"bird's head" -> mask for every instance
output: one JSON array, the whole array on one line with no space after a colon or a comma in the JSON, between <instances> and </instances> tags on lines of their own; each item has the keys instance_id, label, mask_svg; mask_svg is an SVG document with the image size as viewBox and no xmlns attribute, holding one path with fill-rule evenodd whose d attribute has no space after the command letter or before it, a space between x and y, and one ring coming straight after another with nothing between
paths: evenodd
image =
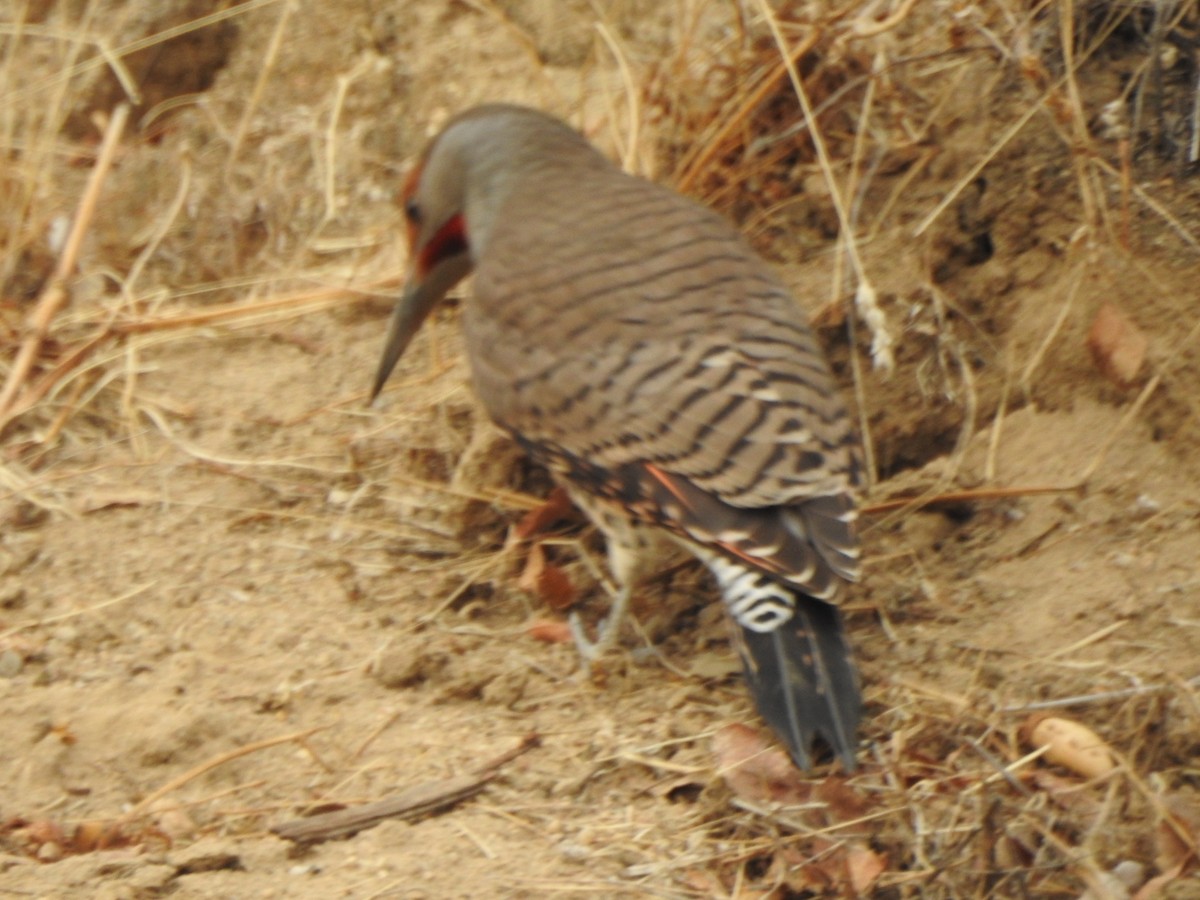
<instances>
[{"instance_id":1,"label":"bird's head","mask_svg":"<svg viewBox=\"0 0 1200 900\"><path fill-rule=\"evenodd\" d=\"M581 136L562 122L534 109L506 104L489 104L469 110L453 118L429 144L407 179L401 193L409 244L410 274L394 313L371 397L376 396L425 318L441 298L471 271L484 250L507 197L521 178L552 164L608 165Z\"/></svg>"},{"instance_id":2,"label":"bird's head","mask_svg":"<svg viewBox=\"0 0 1200 900\"><path fill-rule=\"evenodd\" d=\"M384 351L372 390L372 399L377 396L401 356L427 316L445 294L470 272L472 264L464 207L465 183L461 153L457 152L457 143L449 128L430 144L404 183L400 197L406 224L409 255L409 275L392 317Z\"/></svg>"}]
</instances>

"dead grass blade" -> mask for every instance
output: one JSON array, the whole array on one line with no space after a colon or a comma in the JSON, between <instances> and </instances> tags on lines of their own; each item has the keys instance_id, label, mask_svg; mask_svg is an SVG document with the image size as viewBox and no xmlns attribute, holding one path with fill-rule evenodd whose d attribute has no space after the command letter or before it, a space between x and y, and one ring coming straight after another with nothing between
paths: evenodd
<instances>
[{"instance_id":1,"label":"dead grass blade","mask_svg":"<svg viewBox=\"0 0 1200 900\"><path fill-rule=\"evenodd\" d=\"M320 726L289 734L254 742L219 755L185 772L153 791L116 820L118 824L127 823L150 810L159 800L193 780L235 759L250 755L275 746L288 743L302 743L309 737L324 730L330 726Z\"/></svg>"},{"instance_id":2,"label":"dead grass blade","mask_svg":"<svg viewBox=\"0 0 1200 900\"><path fill-rule=\"evenodd\" d=\"M0 394L0 435L12 421L18 393L23 387L50 330L51 323L68 300L67 281L76 268L80 248L96 209L101 188L115 158L118 144L130 112L129 106L123 104L118 106L106 127L100 151L79 204L69 233L55 270L38 300L27 326L28 332L22 341L15 360Z\"/></svg>"}]
</instances>

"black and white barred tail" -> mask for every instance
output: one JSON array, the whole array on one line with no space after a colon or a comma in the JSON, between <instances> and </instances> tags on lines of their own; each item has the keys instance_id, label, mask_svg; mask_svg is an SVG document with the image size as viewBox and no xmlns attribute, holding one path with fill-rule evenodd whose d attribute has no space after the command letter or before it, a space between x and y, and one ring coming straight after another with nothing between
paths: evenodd
<instances>
[{"instance_id":1,"label":"black and white barred tail","mask_svg":"<svg viewBox=\"0 0 1200 900\"><path fill-rule=\"evenodd\" d=\"M838 608L806 595L762 572L716 554L702 556L717 580L729 613L738 627L737 641L748 683L761 714L786 743L793 759L803 769L810 768L814 741L819 735L830 745L848 772L855 768L856 735L862 711L859 683Z\"/></svg>"}]
</instances>

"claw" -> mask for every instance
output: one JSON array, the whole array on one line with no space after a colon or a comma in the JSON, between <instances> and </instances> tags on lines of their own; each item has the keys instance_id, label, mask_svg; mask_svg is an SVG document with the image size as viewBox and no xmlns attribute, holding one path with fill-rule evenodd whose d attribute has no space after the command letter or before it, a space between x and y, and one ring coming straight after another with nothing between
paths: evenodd
<instances>
[{"instance_id":1,"label":"claw","mask_svg":"<svg viewBox=\"0 0 1200 900\"><path fill-rule=\"evenodd\" d=\"M590 668L615 644L625 617L631 593L628 588L623 588L614 599L609 616L598 625L597 637L594 642L588 637L578 611L572 611L568 617L569 626L577 649L584 663Z\"/></svg>"},{"instance_id":2,"label":"claw","mask_svg":"<svg viewBox=\"0 0 1200 900\"><path fill-rule=\"evenodd\" d=\"M597 640L593 642L587 635L581 618L578 612L573 611L569 614L568 622L578 652L583 661L590 667L613 645L615 638L615 629L608 627L611 620L604 620L599 624Z\"/></svg>"}]
</instances>

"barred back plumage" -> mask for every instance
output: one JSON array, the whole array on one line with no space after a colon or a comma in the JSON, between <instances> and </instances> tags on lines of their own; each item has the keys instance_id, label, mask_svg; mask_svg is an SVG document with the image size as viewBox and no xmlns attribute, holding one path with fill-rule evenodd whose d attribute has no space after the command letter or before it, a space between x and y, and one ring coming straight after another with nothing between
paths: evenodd
<instances>
[{"instance_id":1,"label":"barred back plumage","mask_svg":"<svg viewBox=\"0 0 1200 900\"><path fill-rule=\"evenodd\" d=\"M419 269L398 312L377 387L424 315L446 288L438 283L440 264L457 280L461 268L475 269L474 295L464 308L463 322L475 389L490 415L561 480L606 533L623 591L599 648L610 644L636 574L632 536L642 527L663 529L712 569L731 615L741 628L739 645L759 708L805 767L813 738L821 733L851 769L861 700L835 599L843 582L858 577L859 555L854 526L855 436L826 361L788 289L723 218L676 193L620 171L570 128L543 114L517 107L490 106L471 111L449 124L428 150L411 187L410 202L417 213L412 242ZM443 234L462 234L467 260L455 249L443 260L429 251ZM582 648L595 652L579 630Z\"/></svg>"}]
</instances>

